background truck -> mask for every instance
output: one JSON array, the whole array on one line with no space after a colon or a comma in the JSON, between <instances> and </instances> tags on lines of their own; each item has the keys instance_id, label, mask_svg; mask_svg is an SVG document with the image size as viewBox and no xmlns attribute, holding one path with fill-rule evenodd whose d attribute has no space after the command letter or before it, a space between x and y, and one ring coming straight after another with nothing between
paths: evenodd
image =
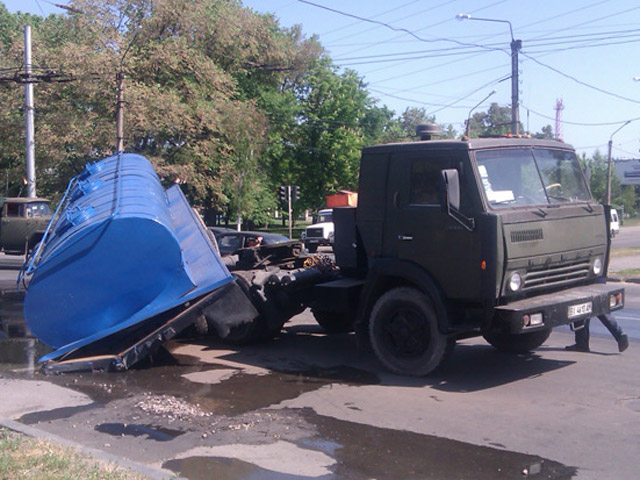
<instances>
[{"instance_id":1,"label":"background truck","mask_svg":"<svg viewBox=\"0 0 640 480\"><path fill-rule=\"evenodd\" d=\"M133 220L124 198L118 211L100 213L93 208L92 195L107 207L118 203L103 200L120 189L102 187L82 197L75 197L74 215L62 214L52 230L54 235L42 244L25 274L33 273L25 301L25 318L36 335L42 322L56 337L61 330L51 318L50 298L82 299L83 305L65 305L81 319L86 335L51 354L47 360L65 359L79 350L83 355L102 353L117 344L112 334L119 331L127 342L139 336L139 341L116 355L111 368L123 369L189 324L196 324L230 342L243 343L274 337L288 320L309 306L319 324L329 333L354 331L360 345L371 347L382 364L395 373L420 376L433 371L453 349L458 340L481 335L498 350L524 354L544 343L554 326L570 324L577 328L586 318L624 308L624 288L605 284L610 244L609 210L593 201L573 148L561 142L523 138L494 138L463 140L429 140L425 134L422 141L364 147L360 165L358 207L333 208L335 260L325 255L309 255L297 241L244 250L230 273L222 264L202 227L188 211L186 201L175 186L160 194L158 179L147 175L152 195L138 196L138 188L121 188L122 194L130 195L141 225L147 225L151 206L160 211L153 216L165 219L169 255L147 256L149 249L126 246L128 271L145 272L162 258L169 273L180 267L178 281L169 275L167 282L173 291L160 295L152 316L146 302L126 304L130 312L113 319L102 314L120 315L119 299L134 300L143 292L137 280L124 286L118 269L122 262L104 261L105 251L112 255L114 242L159 242L158 221L148 223L154 234L132 238L124 233ZM113 166L79 176L83 182L92 181L92 175L102 175L116 186L138 183L142 157L124 153L122 160L103 161ZM107 278L120 290L104 300L105 308L94 308L96 300L85 291L90 280L101 287ZM85 239L91 231L97 240L78 252L77 238ZM87 313L95 311L97 328L91 331ZM149 298L170 289L154 285ZM65 322L70 315L60 311L59 322ZM111 237L108 232L117 225L120 230ZM151 205L139 207L142 198ZM78 329L65 329L74 336Z\"/></svg>"},{"instance_id":2,"label":"background truck","mask_svg":"<svg viewBox=\"0 0 640 480\"><path fill-rule=\"evenodd\" d=\"M332 217L334 207L357 206L357 193L345 190L341 190L334 194L326 197L326 204L328 208L319 210L314 224L308 226L302 234L302 240L305 246L310 253L315 253L320 245L329 246L333 246L334 242L334 233L335 229Z\"/></svg>"},{"instance_id":3,"label":"background truck","mask_svg":"<svg viewBox=\"0 0 640 480\"><path fill-rule=\"evenodd\" d=\"M319 246L333 246L334 240L334 233L335 229L332 216L333 214L333 209L323 209L318 211L318 214L313 224L306 227L301 238L307 250L311 253L316 253Z\"/></svg>"},{"instance_id":4,"label":"background truck","mask_svg":"<svg viewBox=\"0 0 640 480\"><path fill-rule=\"evenodd\" d=\"M0 247L5 253L21 255L30 250L40 241L51 218L50 200L35 198L9 197L0 197Z\"/></svg>"}]
</instances>

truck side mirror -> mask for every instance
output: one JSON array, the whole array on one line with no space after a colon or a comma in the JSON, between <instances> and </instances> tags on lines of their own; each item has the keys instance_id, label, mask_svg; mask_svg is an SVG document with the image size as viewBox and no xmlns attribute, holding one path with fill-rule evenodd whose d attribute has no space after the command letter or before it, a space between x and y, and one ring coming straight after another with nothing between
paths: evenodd
<instances>
[{"instance_id":1,"label":"truck side mirror","mask_svg":"<svg viewBox=\"0 0 640 480\"><path fill-rule=\"evenodd\" d=\"M451 209L459 210L460 206L460 190L459 175L457 169L446 169L441 172L443 176L445 197L444 200L445 204L443 206L447 211Z\"/></svg>"}]
</instances>

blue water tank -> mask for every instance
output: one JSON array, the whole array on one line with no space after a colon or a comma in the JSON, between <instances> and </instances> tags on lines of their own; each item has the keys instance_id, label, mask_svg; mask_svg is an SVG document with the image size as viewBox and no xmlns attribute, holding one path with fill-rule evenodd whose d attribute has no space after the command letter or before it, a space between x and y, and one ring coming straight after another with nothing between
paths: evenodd
<instances>
[{"instance_id":1,"label":"blue water tank","mask_svg":"<svg viewBox=\"0 0 640 480\"><path fill-rule=\"evenodd\" d=\"M28 270L31 275L25 298L24 311L27 324L34 335L44 343L58 349L43 359L54 358L148 319L216 289L233 280L217 253L206 228L191 208L177 184L165 191L149 161L140 155L120 153L90 165L71 182L60 214L54 217L48 233Z\"/></svg>"}]
</instances>

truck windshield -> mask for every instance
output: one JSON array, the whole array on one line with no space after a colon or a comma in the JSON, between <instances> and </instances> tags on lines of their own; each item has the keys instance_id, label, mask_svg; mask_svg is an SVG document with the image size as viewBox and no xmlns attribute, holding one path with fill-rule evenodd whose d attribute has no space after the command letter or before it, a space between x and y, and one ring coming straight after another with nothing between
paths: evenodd
<instances>
[{"instance_id":1,"label":"truck windshield","mask_svg":"<svg viewBox=\"0 0 640 480\"><path fill-rule=\"evenodd\" d=\"M321 223L332 222L332 211L328 211L330 212L319 212L318 217L317 223Z\"/></svg>"},{"instance_id":2,"label":"truck windshield","mask_svg":"<svg viewBox=\"0 0 640 480\"><path fill-rule=\"evenodd\" d=\"M591 198L578 162L573 152L558 150L535 148L528 149L506 149L477 151L475 155L479 172L487 199L492 208L503 208L517 206L542 205L589 201Z\"/></svg>"}]
</instances>

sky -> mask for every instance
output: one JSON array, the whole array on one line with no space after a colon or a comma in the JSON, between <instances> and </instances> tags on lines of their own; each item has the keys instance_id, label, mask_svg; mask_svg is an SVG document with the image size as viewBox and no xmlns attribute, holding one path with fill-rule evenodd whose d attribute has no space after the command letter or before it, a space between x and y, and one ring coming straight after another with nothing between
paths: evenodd
<instances>
[{"instance_id":1,"label":"sky","mask_svg":"<svg viewBox=\"0 0 640 480\"><path fill-rule=\"evenodd\" d=\"M606 156L610 138L615 159L640 158L640 80L640 45L640 2L636 0L262 0L243 0L243 4L261 13L272 13L284 28L299 24L307 38L315 34L337 66L355 70L363 79L372 97L399 114L409 107L422 107L440 123L451 124L459 132L464 131L464 123L471 112L486 111L492 101L504 106L511 106L511 39L522 40L519 58L519 82L520 120L526 130L535 133L548 124L554 129L558 101L562 102L560 134L565 141L590 157L597 149ZM22 11L42 15L65 12L53 3L66 4L67 0L2 0L10 12ZM457 20L457 14L469 14L471 19Z\"/></svg>"}]
</instances>

